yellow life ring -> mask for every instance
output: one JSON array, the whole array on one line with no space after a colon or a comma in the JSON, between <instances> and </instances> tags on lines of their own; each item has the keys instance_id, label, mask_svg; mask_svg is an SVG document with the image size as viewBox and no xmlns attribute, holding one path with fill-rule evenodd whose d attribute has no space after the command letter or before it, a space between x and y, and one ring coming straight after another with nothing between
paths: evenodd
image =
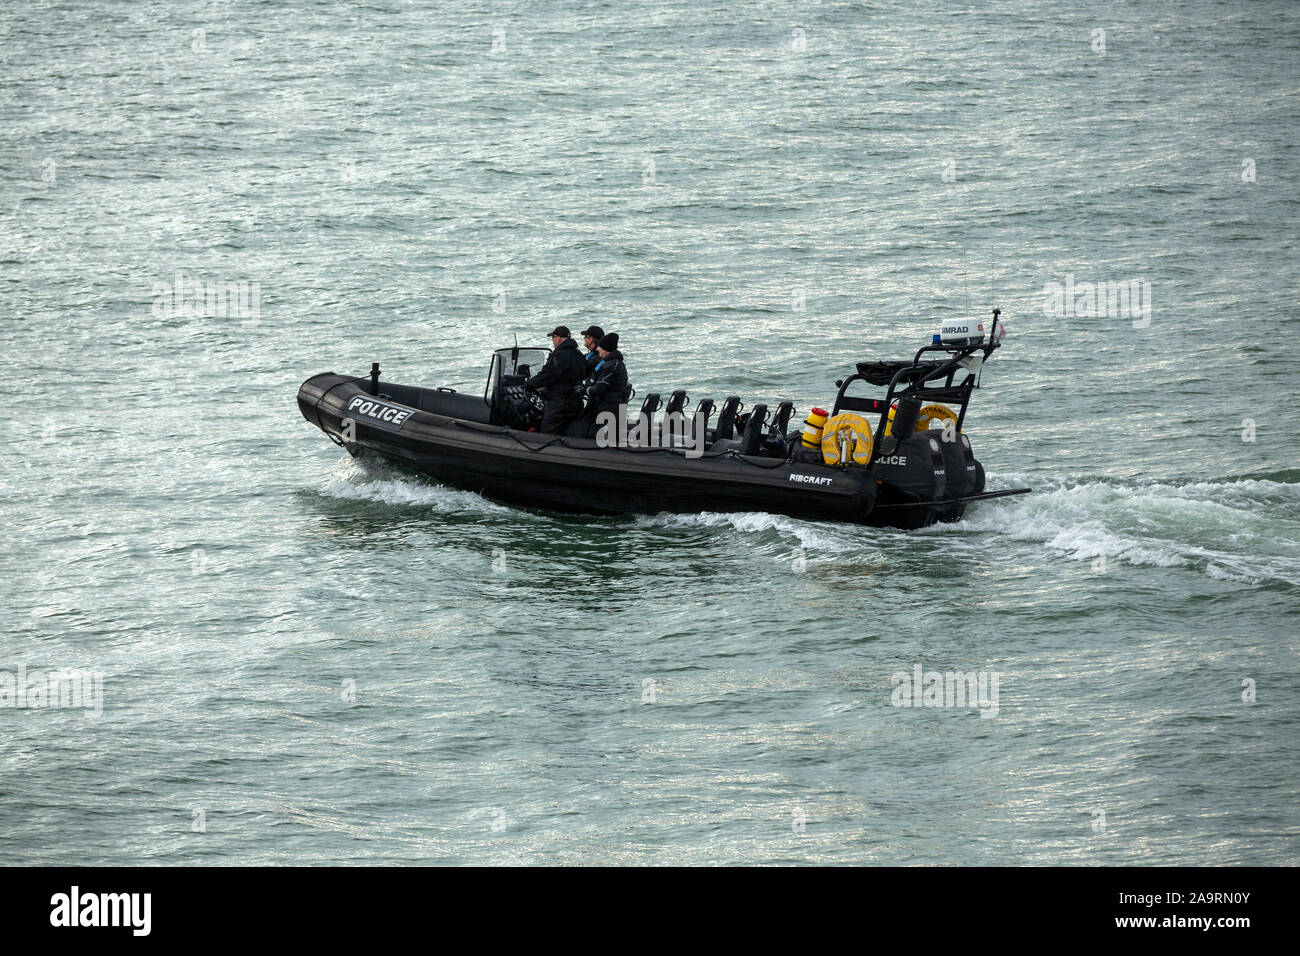
<instances>
[{"instance_id":1,"label":"yellow life ring","mask_svg":"<svg viewBox=\"0 0 1300 956\"><path fill-rule=\"evenodd\" d=\"M850 464L848 460L842 461L842 447L848 452L844 457L851 458L853 464L866 465L870 459L873 446L873 439L869 423L862 415L844 412L833 416L823 426L821 444L823 461L829 465ZM847 451L851 444L851 451Z\"/></svg>"},{"instance_id":2,"label":"yellow life ring","mask_svg":"<svg viewBox=\"0 0 1300 956\"><path fill-rule=\"evenodd\" d=\"M916 426L914 432L926 431L932 428L943 428L946 421L951 420L955 422L957 418L956 413L946 406L938 403L934 403L923 406L919 411ZM896 410L892 405L888 413L885 434L888 435L892 433L892 424Z\"/></svg>"},{"instance_id":3,"label":"yellow life ring","mask_svg":"<svg viewBox=\"0 0 1300 956\"><path fill-rule=\"evenodd\" d=\"M952 421L955 425L958 415L943 404L934 403L923 406L918 413L916 431L923 431L935 428L945 428L946 421Z\"/></svg>"}]
</instances>

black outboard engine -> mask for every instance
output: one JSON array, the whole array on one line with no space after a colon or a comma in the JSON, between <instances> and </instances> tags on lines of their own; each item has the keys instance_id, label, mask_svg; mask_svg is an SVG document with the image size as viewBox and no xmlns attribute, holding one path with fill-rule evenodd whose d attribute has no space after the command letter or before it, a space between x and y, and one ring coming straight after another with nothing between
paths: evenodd
<instances>
[{"instance_id":1,"label":"black outboard engine","mask_svg":"<svg viewBox=\"0 0 1300 956\"><path fill-rule=\"evenodd\" d=\"M932 431L917 433L903 440L888 441L893 435L882 441L881 450L873 459L871 471L881 483L876 508L888 510L891 525L910 528L921 527L939 519L951 506L945 501L946 475L945 456L940 442ZM931 502L931 507L917 506ZM898 422L899 412L893 421Z\"/></svg>"},{"instance_id":2,"label":"black outboard engine","mask_svg":"<svg viewBox=\"0 0 1300 956\"><path fill-rule=\"evenodd\" d=\"M979 494L984 490L984 473L982 465L975 459L969 438L965 435L939 429L932 429L925 433L937 441L943 455L946 475L944 496L951 504L940 512L940 521L954 521L960 519L965 507L959 500L964 497Z\"/></svg>"}]
</instances>

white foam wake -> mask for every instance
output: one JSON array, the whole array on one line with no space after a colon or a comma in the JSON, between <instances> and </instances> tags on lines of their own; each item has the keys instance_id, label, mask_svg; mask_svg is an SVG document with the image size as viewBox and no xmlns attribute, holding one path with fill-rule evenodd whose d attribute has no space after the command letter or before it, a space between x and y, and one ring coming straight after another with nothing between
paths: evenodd
<instances>
[{"instance_id":1,"label":"white foam wake","mask_svg":"<svg viewBox=\"0 0 1300 956\"><path fill-rule=\"evenodd\" d=\"M952 545L987 547L990 536L1016 542L1034 543L1073 560L1198 570L1213 578L1253 584L1272 581L1300 587L1300 484L1259 479L1145 485L1057 476L991 475L988 489L1033 486L1034 494L973 504L962 521L906 532L831 522L816 522L761 512L666 514L633 518L637 528L695 528L728 530L785 547L796 542L813 557L864 553L907 546L917 534ZM447 512L509 513L513 510L470 492L429 483L387 464L344 460L331 476L322 491L334 498L372 501L395 506L419 506Z\"/></svg>"},{"instance_id":2,"label":"white foam wake","mask_svg":"<svg viewBox=\"0 0 1300 956\"><path fill-rule=\"evenodd\" d=\"M972 504L964 521L908 532L808 521L760 512L665 514L635 519L639 527L693 527L727 529L746 535L793 538L810 553L842 554L907 546L916 534L947 545L984 549L990 545L988 535L1017 542L1034 543L1075 561L1197 569L1212 578L1255 584L1269 580L1300 586L1300 484L1251 479L1191 483L1138 485L1101 481L1081 481L1059 476L992 476L988 489L1033 486L1033 495Z\"/></svg>"},{"instance_id":3,"label":"white foam wake","mask_svg":"<svg viewBox=\"0 0 1300 956\"><path fill-rule=\"evenodd\" d=\"M635 519L637 527L674 527L731 528L744 534L762 534L768 532L795 538L804 549L833 553L842 553L862 550L865 541L862 529L851 525L812 522L763 512L744 512L728 513L700 512L683 514L664 513L652 516L642 516Z\"/></svg>"},{"instance_id":4,"label":"white foam wake","mask_svg":"<svg viewBox=\"0 0 1300 956\"><path fill-rule=\"evenodd\" d=\"M1271 580L1300 586L1300 485L1261 480L1138 485L1014 475L989 479L990 488L1034 485L1034 495L973 505L961 523L933 528L932 533L988 532L1019 541L1034 541L1074 559L1169 567L1197 568L1215 578L1255 583Z\"/></svg>"},{"instance_id":5,"label":"white foam wake","mask_svg":"<svg viewBox=\"0 0 1300 956\"><path fill-rule=\"evenodd\" d=\"M362 462L349 458L340 463L328 479L322 491L330 497L348 500L366 500L394 506L419 506L447 512L475 511L500 513L510 511L506 507L490 501L477 494L427 482L415 476L379 462Z\"/></svg>"}]
</instances>

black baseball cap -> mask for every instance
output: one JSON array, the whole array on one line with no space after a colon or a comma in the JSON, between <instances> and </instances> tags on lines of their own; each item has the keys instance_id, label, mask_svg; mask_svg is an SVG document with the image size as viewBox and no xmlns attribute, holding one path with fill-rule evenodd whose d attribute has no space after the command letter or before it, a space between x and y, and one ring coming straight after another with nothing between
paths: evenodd
<instances>
[{"instance_id":1,"label":"black baseball cap","mask_svg":"<svg viewBox=\"0 0 1300 956\"><path fill-rule=\"evenodd\" d=\"M570 337L570 331L566 326L560 325L555 328L550 334L551 337L558 336L566 339Z\"/></svg>"},{"instance_id":2,"label":"black baseball cap","mask_svg":"<svg viewBox=\"0 0 1300 956\"><path fill-rule=\"evenodd\" d=\"M593 325L581 333L584 337L589 336L597 340L597 341L604 336L604 331L599 326Z\"/></svg>"}]
</instances>

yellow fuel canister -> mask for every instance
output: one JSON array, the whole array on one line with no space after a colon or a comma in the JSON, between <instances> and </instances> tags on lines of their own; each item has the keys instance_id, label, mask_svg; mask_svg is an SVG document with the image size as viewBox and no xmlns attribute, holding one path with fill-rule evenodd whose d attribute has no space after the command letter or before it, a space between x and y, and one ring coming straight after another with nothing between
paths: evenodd
<instances>
[{"instance_id":1,"label":"yellow fuel canister","mask_svg":"<svg viewBox=\"0 0 1300 956\"><path fill-rule=\"evenodd\" d=\"M821 445L822 431L828 416L826 410L819 408L813 408L805 421L801 441L803 447L811 449L819 449Z\"/></svg>"}]
</instances>

